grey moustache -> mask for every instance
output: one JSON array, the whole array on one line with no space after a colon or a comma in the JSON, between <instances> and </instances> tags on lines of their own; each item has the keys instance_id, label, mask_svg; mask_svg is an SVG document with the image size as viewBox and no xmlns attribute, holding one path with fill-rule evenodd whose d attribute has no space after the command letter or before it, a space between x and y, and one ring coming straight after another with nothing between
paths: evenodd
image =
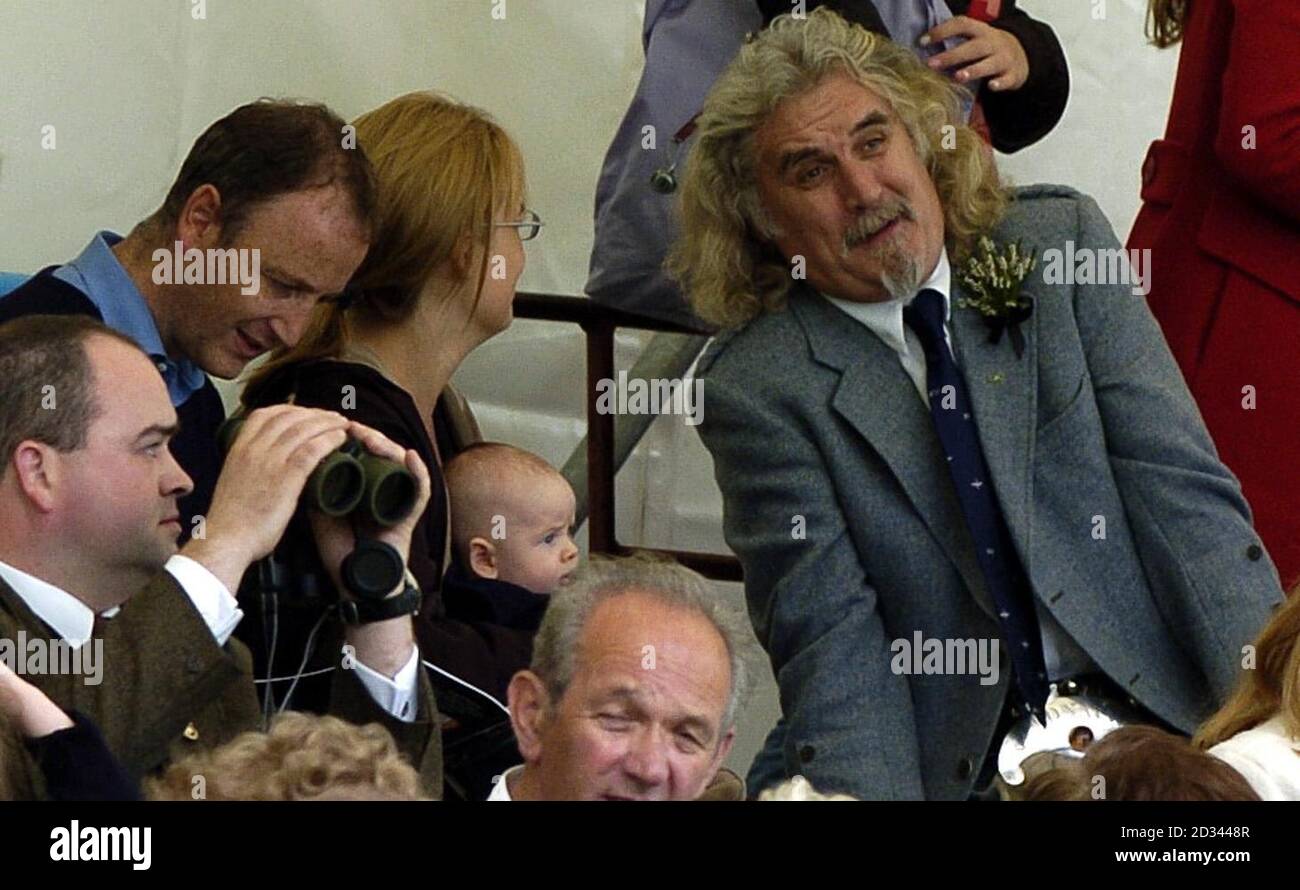
<instances>
[{"instance_id":1,"label":"grey moustache","mask_svg":"<svg viewBox=\"0 0 1300 890\"><path fill-rule=\"evenodd\" d=\"M864 214L845 235L843 245L846 252L895 220L901 218L912 220L914 216L909 206L904 203L900 202L870 214Z\"/></svg>"}]
</instances>

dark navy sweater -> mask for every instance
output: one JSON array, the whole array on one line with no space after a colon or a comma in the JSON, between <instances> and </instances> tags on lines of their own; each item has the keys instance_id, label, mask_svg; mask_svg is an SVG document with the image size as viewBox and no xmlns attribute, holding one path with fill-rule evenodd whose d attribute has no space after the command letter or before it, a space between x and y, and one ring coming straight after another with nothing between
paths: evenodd
<instances>
[{"instance_id":1,"label":"dark navy sweater","mask_svg":"<svg viewBox=\"0 0 1300 890\"><path fill-rule=\"evenodd\" d=\"M481 621L536 633L550 599L548 595L535 593L515 584L500 580L481 578L463 567L454 556L443 580L442 596L448 612L468 621Z\"/></svg>"}]
</instances>

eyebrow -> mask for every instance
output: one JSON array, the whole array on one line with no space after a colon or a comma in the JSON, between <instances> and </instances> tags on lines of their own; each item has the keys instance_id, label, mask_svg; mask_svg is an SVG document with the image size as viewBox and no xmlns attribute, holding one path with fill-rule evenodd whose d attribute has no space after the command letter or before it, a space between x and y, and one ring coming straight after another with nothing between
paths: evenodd
<instances>
[{"instance_id":1,"label":"eyebrow","mask_svg":"<svg viewBox=\"0 0 1300 890\"><path fill-rule=\"evenodd\" d=\"M887 115L883 112L878 110L870 113L857 123L851 132L855 135L865 129L875 126L888 124L889 120Z\"/></svg>"},{"instance_id":2,"label":"eyebrow","mask_svg":"<svg viewBox=\"0 0 1300 890\"><path fill-rule=\"evenodd\" d=\"M689 716L682 719L679 725L684 728L689 728L697 730L702 737L704 742L712 741L713 737L713 731L708 722L701 718L696 716Z\"/></svg>"},{"instance_id":3,"label":"eyebrow","mask_svg":"<svg viewBox=\"0 0 1300 890\"><path fill-rule=\"evenodd\" d=\"M614 689L599 697L597 701L602 704L608 703L612 701L626 701L638 707L642 706L643 696L632 687L622 686ZM711 741L713 737L713 732L708 721L701 717L694 715L687 715L676 722L676 725L698 730L706 742Z\"/></svg>"},{"instance_id":4,"label":"eyebrow","mask_svg":"<svg viewBox=\"0 0 1300 890\"><path fill-rule=\"evenodd\" d=\"M824 154L820 148L810 146L784 153L779 160L778 173L783 174L806 159ZM864 130L874 126L886 125L889 121L887 115L881 111L877 110L869 113L852 128L849 134L855 136Z\"/></svg>"},{"instance_id":5,"label":"eyebrow","mask_svg":"<svg viewBox=\"0 0 1300 890\"><path fill-rule=\"evenodd\" d=\"M169 425L155 424L151 425L140 432L135 438L135 442L139 442L154 435L161 435L166 438L174 438L178 433L181 425L177 422Z\"/></svg>"},{"instance_id":6,"label":"eyebrow","mask_svg":"<svg viewBox=\"0 0 1300 890\"><path fill-rule=\"evenodd\" d=\"M316 286L278 268L274 266L266 266L264 269L264 274L278 279L292 288L297 290L301 290L311 292L315 292L319 290ZM336 294L327 296L338 296Z\"/></svg>"},{"instance_id":7,"label":"eyebrow","mask_svg":"<svg viewBox=\"0 0 1300 890\"><path fill-rule=\"evenodd\" d=\"M821 149L812 147L805 147L805 148L785 153L781 157L778 167L778 174L784 174L789 170L806 160L822 154Z\"/></svg>"},{"instance_id":8,"label":"eyebrow","mask_svg":"<svg viewBox=\"0 0 1300 890\"><path fill-rule=\"evenodd\" d=\"M624 700L639 704L642 699L642 695L638 693L634 687L628 686L620 686L604 692L598 699L599 701L618 700Z\"/></svg>"}]
</instances>

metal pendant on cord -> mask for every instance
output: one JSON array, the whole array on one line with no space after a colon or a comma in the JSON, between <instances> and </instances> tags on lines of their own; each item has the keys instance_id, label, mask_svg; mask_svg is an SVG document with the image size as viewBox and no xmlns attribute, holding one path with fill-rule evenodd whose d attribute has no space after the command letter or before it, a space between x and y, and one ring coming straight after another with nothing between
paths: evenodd
<instances>
[{"instance_id":1,"label":"metal pendant on cord","mask_svg":"<svg viewBox=\"0 0 1300 890\"><path fill-rule=\"evenodd\" d=\"M660 194L672 194L677 190L678 184L677 172L678 158L682 144L694 133L700 113L697 113L672 137L672 153L669 165L658 169L652 174L649 184L654 191Z\"/></svg>"}]
</instances>

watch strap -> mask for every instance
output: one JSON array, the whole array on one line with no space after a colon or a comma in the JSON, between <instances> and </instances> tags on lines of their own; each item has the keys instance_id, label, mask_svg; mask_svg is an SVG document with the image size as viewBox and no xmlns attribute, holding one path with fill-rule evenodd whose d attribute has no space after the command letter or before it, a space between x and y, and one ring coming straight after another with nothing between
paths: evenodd
<instances>
[{"instance_id":1,"label":"watch strap","mask_svg":"<svg viewBox=\"0 0 1300 890\"><path fill-rule=\"evenodd\" d=\"M418 612L422 602L422 591L407 578L404 588L399 594L380 600L370 600L350 598L341 598L338 604L340 618L345 624L354 626L368 624L391 619Z\"/></svg>"}]
</instances>

